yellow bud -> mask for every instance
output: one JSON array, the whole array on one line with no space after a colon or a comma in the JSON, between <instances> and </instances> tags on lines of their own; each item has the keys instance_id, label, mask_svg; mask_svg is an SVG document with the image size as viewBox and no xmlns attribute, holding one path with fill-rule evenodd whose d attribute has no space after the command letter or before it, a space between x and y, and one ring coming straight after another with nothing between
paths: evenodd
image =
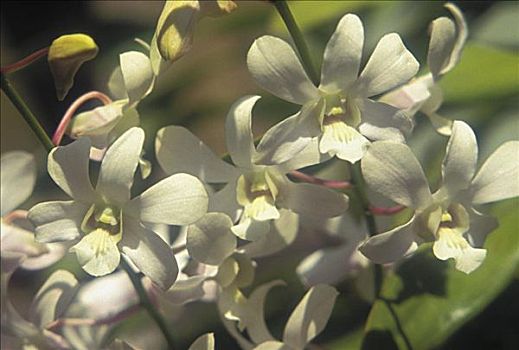
<instances>
[{"instance_id":1,"label":"yellow bud","mask_svg":"<svg viewBox=\"0 0 519 350\"><path fill-rule=\"evenodd\" d=\"M90 36L83 34L71 34L69 35L64 35L54 40L49 48L48 61L54 80L57 96L60 101L64 99L73 84L74 77L81 65L85 62L95 58L98 52L98 48L95 42Z\"/></svg>"}]
</instances>

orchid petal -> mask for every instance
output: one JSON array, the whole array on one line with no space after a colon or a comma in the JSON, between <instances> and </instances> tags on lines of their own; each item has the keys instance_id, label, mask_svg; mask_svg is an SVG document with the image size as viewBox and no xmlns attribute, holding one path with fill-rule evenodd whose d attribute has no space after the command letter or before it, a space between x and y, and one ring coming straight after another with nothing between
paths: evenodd
<instances>
[{"instance_id":1,"label":"orchid petal","mask_svg":"<svg viewBox=\"0 0 519 350\"><path fill-rule=\"evenodd\" d=\"M353 164L362 158L369 147L370 143L360 132L343 122L338 122L323 126L324 130L319 142L319 148L322 153L328 153L331 155L347 161Z\"/></svg>"},{"instance_id":2,"label":"orchid petal","mask_svg":"<svg viewBox=\"0 0 519 350\"><path fill-rule=\"evenodd\" d=\"M446 260L450 258L454 258L456 263L456 269L468 274L469 274L480 266L486 257L486 249L472 248L462 235L457 233L449 229L440 229L439 237L433 245L433 252L436 257L441 260Z\"/></svg>"},{"instance_id":3,"label":"orchid petal","mask_svg":"<svg viewBox=\"0 0 519 350\"><path fill-rule=\"evenodd\" d=\"M412 130L414 126L413 120L402 111L385 103L377 102L367 99L362 99L359 108L361 111L362 119L362 123L359 127L360 132L371 140L374 141L386 141L405 142L404 134L409 134Z\"/></svg>"},{"instance_id":4,"label":"orchid petal","mask_svg":"<svg viewBox=\"0 0 519 350\"><path fill-rule=\"evenodd\" d=\"M197 338L191 345L188 350L214 350L215 348L215 344L214 333L207 333Z\"/></svg>"},{"instance_id":5,"label":"orchid petal","mask_svg":"<svg viewBox=\"0 0 519 350\"><path fill-rule=\"evenodd\" d=\"M337 216L343 213L348 207L348 197L343 194L321 186L305 183L295 183L289 182L287 188L283 188L281 196L283 196L281 205L301 215L313 217L324 217L328 218Z\"/></svg>"},{"instance_id":6,"label":"orchid petal","mask_svg":"<svg viewBox=\"0 0 519 350\"><path fill-rule=\"evenodd\" d=\"M32 193L36 179L36 169L34 157L29 153L22 151L13 151L2 154L1 159L1 166L0 197L1 195L0 204L1 216L2 216L15 209L30 197Z\"/></svg>"},{"instance_id":7,"label":"orchid petal","mask_svg":"<svg viewBox=\"0 0 519 350\"><path fill-rule=\"evenodd\" d=\"M123 53L119 56L121 72L130 103L134 103L139 101L147 95L151 90L154 80L154 75L152 69L150 60L147 55L136 51L131 51Z\"/></svg>"}]
</instances>

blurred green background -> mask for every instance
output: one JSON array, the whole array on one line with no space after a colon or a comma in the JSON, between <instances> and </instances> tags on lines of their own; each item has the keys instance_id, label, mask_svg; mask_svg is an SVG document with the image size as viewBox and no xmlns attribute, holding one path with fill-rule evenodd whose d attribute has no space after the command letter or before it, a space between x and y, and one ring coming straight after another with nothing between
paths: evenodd
<instances>
[{"instance_id":1,"label":"blurred green background","mask_svg":"<svg viewBox=\"0 0 519 350\"><path fill-rule=\"evenodd\" d=\"M254 39L267 33L288 39L288 34L273 7L264 1L239 1L237 10L225 17L204 19L197 25L193 49L160 77L153 93L138 106L146 136L147 157L152 161L154 135L159 128L171 124L184 125L220 154L224 153L224 119L230 104L245 94L259 94L263 96L255 110L254 129L258 136L271 125L296 111L297 107L273 97L255 85L246 68L246 53ZM57 102L50 73L44 60L11 75L11 80L51 135L67 107L79 96L91 90L107 91L106 83L122 52L142 49L133 39L139 38L150 41L163 2L149 1L59 1L55 2L3 1L1 5L1 65L6 65L50 44L53 39L63 34L81 32L92 35L100 49L98 57L81 68L75 79L75 84L64 102ZM519 349L519 283L518 279L519 244L518 201L510 200L488 208L501 219L502 225L491 242L495 250L488 269L473 276L457 275L450 264L431 261L447 275L446 292L438 295L422 288L418 294L410 296L412 305L397 305L396 310L415 349ZM481 163L501 142L519 138L519 24L519 2L461 2L456 2L466 17L470 34L460 64L442 80L446 100L439 113L449 118L465 120L475 129L479 139ZM320 64L323 50L340 17L349 11L358 14L364 23L366 38L363 58L365 62L380 37L387 32L397 32L425 70L429 22L439 16L449 16L442 2L360 1L289 1L290 6L308 41L315 64ZM369 304L362 300L348 280L338 286L341 293L329 325L317 341L316 349L404 348L395 325L379 327L387 310L370 316L371 325L376 331L371 343L361 344L361 330L370 309ZM289 282L289 287L275 289L267 302L267 312L273 333L279 337L290 312L304 292L293 271L302 258L324 244L310 232L303 231L291 250L259 262L258 284L279 277ZM45 152L25 123L2 93L1 100L1 151L24 149L36 154L40 173L36 191L26 207L42 200L65 198L45 173ZM216 331L218 349L231 349L237 346L219 324L215 305L194 303L185 310L172 310L173 326L181 344L186 345L203 332ZM434 133L427 119L418 114L415 132L409 141L433 183L437 181L446 139ZM57 265L42 273L17 272L13 278L11 292L22 309L43 281ZM455 320L437 312L416 328L414 315L443 310L462 306L471 310ZM423 271L419 262L427 257L425 252L412 261L408 279L435 275L439 271ZM150 178L138 184L136 193L165 176L156 165ZM59 263L85 279L73 258ZM454 304L450 304L450 294L464 288L478 291L477 296L460 292ZM398 278L401 271L383 286L389 295ZM344 175L341 166L324 174L338 178ZM126 325L131 329L140 319ZM435 334L427 340L425 334Z\"/></svg>"}]
</instances>

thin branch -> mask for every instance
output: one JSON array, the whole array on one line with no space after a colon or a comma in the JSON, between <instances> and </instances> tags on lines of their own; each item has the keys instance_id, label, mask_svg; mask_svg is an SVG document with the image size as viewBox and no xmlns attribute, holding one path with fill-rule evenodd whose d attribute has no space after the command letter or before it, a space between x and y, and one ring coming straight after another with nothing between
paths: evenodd
<instances>
[{"instance_id":1,"label":"thin branch","mask_svg":"<svg viewBox=\"0 0 519 350\"><path fill-rule=\"evenodd\" d=\"M369 205L369 211L374 215L378 215L382 216L393 215L398 213L405 209L406 207L401 205L397 205L392 207L386 208L378 207Z\"/></svg>"},{"instance_id":2,"label":"thin branch","mask_svg":"<svg viewBox=\"0 0 519 350\"><path fill-rule=\"evenodd\" d=\"M40 58L46 56L49 50L49 47L46 47L39 50L16 62L10 65L5 66L0 68L0 72L3 74L12 73L25 67L33 63L39 59Z\"/></svg>"},{"instance_id":3,"label":"thin branch","mask_svg":"<svg viewBox=\"0 0 519 350\"><path fill-rule=\"evenodd\" d=\"M324 186L331 189L349 189L353 186L349 181L331 180L322 179L296 170L290 172L290 175L299 180L305 182Z\"/></svg>"}]
</instances>

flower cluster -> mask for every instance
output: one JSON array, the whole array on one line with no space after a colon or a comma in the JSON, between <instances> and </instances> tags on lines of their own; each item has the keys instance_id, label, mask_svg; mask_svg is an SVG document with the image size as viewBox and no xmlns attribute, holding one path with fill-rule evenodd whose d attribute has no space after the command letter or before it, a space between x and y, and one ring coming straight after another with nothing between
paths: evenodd
<instances>
[{"instance_id":1,"label":"flower cluster","mask_svg":"<svg viewBox=\"0 0 519 350\"><path fill-rule=\"evenodd\" d=\"M142 157L145 133L139 126L138 104L151 93L162 73L190 48L196 22L200 17L231 12L237 5L231 1L166 1L151 43L143 52L131 51L120 54L119 65L110 76L109 89L115 100L76 116L66 130L75 141L52 149L46 162L49 176L72 200L39 202L28 211L15 210L31 196L37 175L33 157L23 151L2 154L2 339L16 347L80 349L160 347L162 343L144 345L123 336L114 340L109 328L135 312L146 295L152 308L161 305L178 308L194 300L215 302L223 325L244 349L303 349L325 328L339 292L332 286L348 276L368 275L370 264L392 264L412 255L420 244L432 242L432 253L440 260L454 259L454 268L468 275L485 262L485 238L498 226L496 218L481 212L480 205L519 196L519 141L504 142L478 169L478 147L474 130L465 122L439 116L443 96L437 82L459 62L467 34L465 19L456 5L446 5L456 21L443 17L432 21L427 59L429 73L415 78L420 65L397 33L384 34L363 66L364 26L357 15L344 14L325 47L319 84L311 80L292 45L279 38L264 35L253 42L246 57L247 69L260 87L302 108L267 130L258 140L252 134L253 111L260 96L242 96L231 106L225 121L225 137L228 157L220 157L185 127L173 125L160 128L155 139L156 159L167 176L134 197L131 190L138 165L145 176L151 171ZM281 341L270 333L263 314L268 291L285 283L279 280L255 286L255 274L261 258L283 251L304 231L324 233L333 244L314 251L301 261L296 271L308 291L288 318ZM333 157L352 171L357 167L370 190L400 205L412 217L404 224L375 233L348 210L351 196L324 181L306 181L298 170L312 166L326 166ZM68 253L73 253L82 270L97 279L81 282L69 271L59 270L51 275L36 294L29 319L24 319L8 299L7 288L15 269L44 269ZM428 116L440 137L449 136L441 169L441 185L433 189L407 141L412 135L418 111ZM214 349L214 336L211 332L194 341L190 350ZM343 185L365 191L359 181ZM90 164L100 160L97 178ZM117 270L122 265L129 275ZM133 290L136 282L143 290ZM374 293L364 291L369 300Z\"/></svg>"}]
</instances>

